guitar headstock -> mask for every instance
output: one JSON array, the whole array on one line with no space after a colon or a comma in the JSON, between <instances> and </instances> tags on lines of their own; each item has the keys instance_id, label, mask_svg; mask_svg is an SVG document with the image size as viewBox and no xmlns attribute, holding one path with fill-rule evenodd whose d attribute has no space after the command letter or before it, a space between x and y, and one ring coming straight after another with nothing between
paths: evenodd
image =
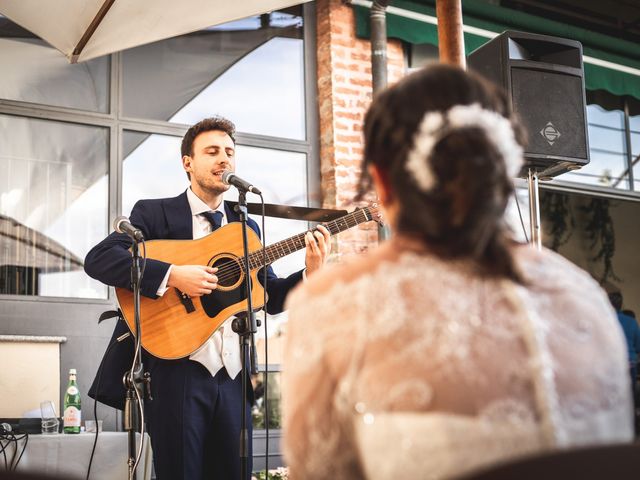
<instances>
[{"instance_id":1,"label":"guitar headstock","mask_svg":"<svg viewBox=\"0 0 640 480\"><path fill-rule=\"evenodd\" d=\"M376 221L380 225L384 225L384 222L382 212L377 203L373 203L367 207L363 208L371 220Z\"/></svg>"}]
</instances>

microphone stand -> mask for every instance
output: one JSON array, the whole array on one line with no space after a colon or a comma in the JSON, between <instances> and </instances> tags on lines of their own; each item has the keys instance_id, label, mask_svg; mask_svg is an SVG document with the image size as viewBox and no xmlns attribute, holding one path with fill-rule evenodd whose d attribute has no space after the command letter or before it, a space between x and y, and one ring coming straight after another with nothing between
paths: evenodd
<instances>
[{"instance_id":1,"label":"microphone stand","mask_svg":"<svg viewBox=\"0 0 640 480\"><path fill-rule=\"evenodd\" d=\"M132 364L131 370L127 371L123 378L123 383L126 389L124 416L124 430L128 432L128 480L136 480L135 464L137 456L135 435L138 428L137 407L142 408L140 393L138 385L144 382L142 374L141 347L140 302L140 284L141 278L140 259L138 246L138 242L132 238L132 254L131 281L134 298L135 346L134 357Z\"/></svg>"},{"instance_id":2,"label":"microphone stand","mask_svg":"<svg viewBox=\"0 0 640 480\"><path fill-rule=\"evenodd\" d=\"M246 480L248 477L249 443L251 439L248 432L248 420L247 409L245 405L248 391L248 372L247 363L248 359L251 373L257 373L257 360L255 356L255 345L254 335L257 331L257 324L255 314L252 307L252 290L250 274L247 228L248 213L246 199L246 190L238 188L239 194L238 204L234 207L242 224L242 230L244 254L243 265L245 276L245 288L247 296L247 310L244 316L236 318L232 323L232 329L239 335L241 347L242 377L241 397L242 407L240 442L241 480Z\"/></svg>"}]
</instances>

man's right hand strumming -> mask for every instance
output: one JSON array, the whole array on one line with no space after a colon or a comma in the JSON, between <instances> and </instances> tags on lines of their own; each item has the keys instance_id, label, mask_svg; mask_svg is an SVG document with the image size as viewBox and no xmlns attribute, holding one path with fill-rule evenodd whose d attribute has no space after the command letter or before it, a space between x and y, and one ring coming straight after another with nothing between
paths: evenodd
<instances>
[{"instance_id":1,"label":"man's right hand strumming","mask_svg":"<svg viewBox=\"0 0 640 480\"><path fill-rule=\"evenodd\" d=\"M192 297L196 297L211 293L217 286L218 279L215 273L218 269L213 267L198 265L172 265L167 284L168 287L173 287Z\"/></svg>"}]
</instances>

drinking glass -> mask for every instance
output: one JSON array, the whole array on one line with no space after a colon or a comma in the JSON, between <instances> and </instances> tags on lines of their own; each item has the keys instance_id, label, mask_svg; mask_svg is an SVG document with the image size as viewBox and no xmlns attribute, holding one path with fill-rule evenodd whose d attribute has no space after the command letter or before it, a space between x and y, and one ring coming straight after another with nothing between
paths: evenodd
<instances>
[{"instance_id":1,"label":"drinking glass","mask_svg":"<svg viewBox=\"0 0 640 480\"><path fill-rule=\"evenodd\" d=\"M56 413L55 406L53 401L48 400L40 403L41 417L41 430L42 434L59 434L59 427L60 423Z\"/></svg>"},{"instance_id":2,"label":"drinking glass","mask_svg":"<svg viewBox=\"0 0 640 480\"><path fill-rule=\"evenodd\" d=\"M85 432L90 433L95 433L96 431L96 422L93 420L86 420L85 423ZM102 432L102 428L103 420L97 420L97 429L100 434Z\"/></svg>"}]
</instances>

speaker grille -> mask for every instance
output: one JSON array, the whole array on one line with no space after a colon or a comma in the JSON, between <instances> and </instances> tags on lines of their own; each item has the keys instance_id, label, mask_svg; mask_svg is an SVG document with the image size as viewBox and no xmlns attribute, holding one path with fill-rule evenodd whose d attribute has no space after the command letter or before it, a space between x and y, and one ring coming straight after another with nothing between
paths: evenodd
<instances>
[{"instance_id":1,"label":"speaker grille","mask_svg":"<svg viewBox=\"0 0 640 480\"><path fill-rule=\"evenodd\" d=\"M532 154L539 160L540 156L561 157L569 157L587 161L588 157L586 137L582 85L582 78L564 73L555 73L529 68L511 68L511 86L513 106L527 130L529 137L525 155ZM535 159L527 157L535 163Z\"/></svg>"}]
</instances>

